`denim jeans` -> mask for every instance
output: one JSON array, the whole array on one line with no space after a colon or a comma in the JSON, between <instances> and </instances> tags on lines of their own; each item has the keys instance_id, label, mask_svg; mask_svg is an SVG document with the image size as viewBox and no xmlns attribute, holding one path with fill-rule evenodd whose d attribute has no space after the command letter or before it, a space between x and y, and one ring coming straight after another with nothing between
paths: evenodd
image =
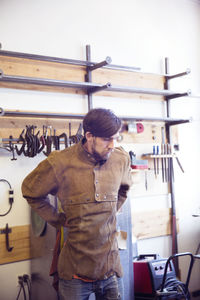
<instances>
[{"instance_id":1,"label":"denim jeans","mask_svg":"<svg viewBox=\"0 0 200 300\"><path fill-rule=\"evenodd\" d=\"M59 282L59 300L88 300L91 294L94 293L96 297L96 300L123 300L123 282L122 278L118 278L118 277L114 275L104 280L98 280L94 282L85 282L81 280L77 279L68 280L60 279Z\"/></svg>"}]
</instances>

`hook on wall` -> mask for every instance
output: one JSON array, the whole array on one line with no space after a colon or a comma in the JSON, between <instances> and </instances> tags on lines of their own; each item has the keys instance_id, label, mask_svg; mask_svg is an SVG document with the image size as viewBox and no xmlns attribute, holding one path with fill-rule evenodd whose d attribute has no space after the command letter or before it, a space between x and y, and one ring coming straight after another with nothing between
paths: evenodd
<instances>
[{"instance_id":1,"label":"hook on wall","mask_svg":"<svg viewBox=\"0 0 200 300\"><path fill-rule=\"evenodd\" d=\"M12 231L11 227L10 229L7 222L5 229L1 230L0 229L0 234L5 234L6 236L6 248L8 252L11 252L12 251L14 247L10 247L9 242L9 233L13 232Z\"/></svg>"},{"instance_id":2,"label":"hook on wall","mask_svg":"<svg viewBox=\"0 0 200 300\"><path fill-rule=\"evenodd\" d=\"M0 107L0 116L3 116L5 112L4 111L2 107Z\"/></svg>"}]
</instances>

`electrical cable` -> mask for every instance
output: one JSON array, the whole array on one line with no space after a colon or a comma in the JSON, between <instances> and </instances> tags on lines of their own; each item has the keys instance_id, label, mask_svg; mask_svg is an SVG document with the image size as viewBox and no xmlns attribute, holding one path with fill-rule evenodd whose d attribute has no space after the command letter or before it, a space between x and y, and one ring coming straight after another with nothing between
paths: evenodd
<instances>
[{"instance_id":1,"label":"electrical cable","mask_svg":"<svg viewBox=\"0 0 200 300\"><path fill-rule=\"evenodd\" d=\"M30 275L24 274L23 277L23 279L27 286L28 292L29 300L31 299L31 282L29 276Z\"/></svg>"},{"instance_id":2,"label":"electrical cable","mask_svg":"<svg viewBox=\"0 0 200 300\"><path fill-rule=\"evenodd\" d=\"M20 286L20 289L17 296L16 300L18 300L21 293L23 290L23 299L26 300L27 300L26 292L25 287L23 282L26 282L27 280L27 276L29 275L25 275L21 276L18 276L18 282ZM30 296L29 294L29 298L30 300Z\"/></svg>"},{"instance_id":3,"label":"electrical cable","mask_svg":"<svg viewBox=\"0 0 200 300\"><path fill-rule=\"evenodd\" d=\"M26 297L26 293L25 288L23 283L22 282L22 287L24 296L24 300L28 299Z\"/></svg>"},{"instance_id":4,"label":"electrical cable","mask_svg":"<svg viewBox=\"0 0 200 300\"><path fill-rule=\"evenodd\" d=\"M20 289L17 296L16 300L18 300L22 289L22 286L20 284Z\"/></svg>"},{"instance_id":5,"label":"electrical cable","mask_svg":"<svg viewBox=\"0 0 200 300\"><path fill-rule=\"evenodd\" d=\"M0 182L6 182L9 186L10 189L12 189L11 184L5 179L0 179Z\"/></svg>"},{"instance_id":6,"label":"electrical cable","mask_svg":"<svg viewBox=\"0 0 200 300\"><path fill-rule=\"evenodd\" d=\"M175 278L169 277L168 279L167 277L164 287L166 290L167 291L173 292L174 290L174 297L183 297L187 300L191 299L190 298L189 292L186 288L185 284L177 279Z\"/></svg>"},{"instance_id":7,"label":"electrical cable","mask_svg":"<svg viewBox=\"0 0 200 300\"><path fill-rule=\"evenodd\" d=\"M20 295L23 288L23 280L22 276L18 276L18 282L20 286L20 289L18 294L16 300L18 300Z\"/></svg>"},{"instance_id":8,"label":"electrical cable","mask_svg":"<svg viewBox=\"0 0 200 300\"><path fill-rule=\"evenodd\" d=\"M0 182L4 182L8 184L9 188L9 200L8 198L10 206L7 212L3 214L0 214L0 218L1 217L5 216L11 211L14 199L13 196L14 192L12 188L10 183L5 179L0 179Z\"/></svg>"}]
</instances>

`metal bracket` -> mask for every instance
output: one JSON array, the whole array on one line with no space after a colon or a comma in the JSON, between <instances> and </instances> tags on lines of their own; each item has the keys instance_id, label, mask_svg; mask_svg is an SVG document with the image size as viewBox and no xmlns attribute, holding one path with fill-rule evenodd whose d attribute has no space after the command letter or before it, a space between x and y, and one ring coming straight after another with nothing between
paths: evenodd
<instances>
[{"instance_id":1,"label":"metal bracket","mask_svg":"<svg viewBox=\"0 0 200 300\"><path fill-rule=\"evenodd\" d=\"M107 56L105 60L99 63L95 64L92 66L88 66L89 71L92 71L98 68L100 68L107 65L111 63L112 61L111 57Z\"/></svg>"},{"instance_id":2,"label":"metal bracket","mask_svg":"<svg viewBox=\"0 0 200 300\"><path fill-rule=\"evenodd\" d=\"M105 90L111 87L111 83L108 83L100 87L96 87L89 89L89 93L93 94L94 93L98 92L102 90Z\"/></svg>"},{"instance_id":3,"label":"metal bracket","mask_svg":"<svg viewBox=\"0 0 200 300\"><path fill-rule=\"evenodd\" d=\"M8 224L6 224L6 228L2 230L0 230L0 234L5 234L6 236L6 248L8 252L11 252L12 251L14 247L10 247L9 242L9 233L13 232L12 231L12 229L8 227Z\"/></svg>"},{"instance_id":4,"label":"metal bracket","mask_svg":"<svg viewBox=\"0 0 200 300\"><path fill-rule=\"evenodd\" d=\"M170 75L166 74L165 76L168 80L183 76L188 75L191 71L188 67L188 70L187 68L185 72L177 73L179 74Z\"/></svg>"},{"instance_id":5,"label":"metal bracket","mask_svg":"<svg viewBox=\"0 0 200 300\"><path fill-rule=\"evenodd\" d=\"M168 100L181 97L187 96L191 95L191 90L186 91L188 92L183 93L179 93L171 95L165 97L166 99L167 100Z\"/></svg>"},{"instance_id":6,"label":"metal bracket","mask_svg":"<svg viewBox=\"0 0 200 300\"><path fill-rule=\"evenodd\" d=\"M111 63L111 59L108 55L105 60L99 63L97 63L93 65L88 65L86 69L87 71L87 73L85 77L85 81L88 82L92 82L92 71L105 66ZM93 89L88 90L87 95L88 93L88 111L92 109L93 107L92 99L92 95L91 94L100 90L104 90L104 89L108 88L108 84L105 85L99 88L98 87ZM86 59L88 63L91 62L91 50L90 45L86 45Z\"/></svg>"}]
</instances>

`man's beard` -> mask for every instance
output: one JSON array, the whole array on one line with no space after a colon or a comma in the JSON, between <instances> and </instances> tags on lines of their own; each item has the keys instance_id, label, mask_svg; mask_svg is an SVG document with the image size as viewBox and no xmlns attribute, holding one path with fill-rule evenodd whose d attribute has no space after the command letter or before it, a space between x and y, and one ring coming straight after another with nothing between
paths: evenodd
<instances>
[{"instance_id":1,"label":"man's beard","mask_svg":"<svg viewBox=\"0 0 200 300\"><path fill-rule=\"evenodd\" d=\"M96 161L98 161L98 162L103 160L107 160L108 157L102 157L99 153L94 150L93 149L93 154L92 154Z\"/></svg>"},{"instance_id":2,"label":"man's beard","mask_svg":"<svg viewBox=\"0 0 200 300\"><path fill-rule=\"evenodd\" d=\"M94 149L93 148L93 153L92 154L96 161L99 162L104 161L105 162L109 157L112 151L111 151L104 155L102 155L99 153Z\"/></svg>"},{"instance_id":3,"label":"man's beard","mask_svg":"<svg viewBox=\"0 0 200 300\"><path fill-rule=\"evenodd\" d=\"M92 148L92 154L95 159L97 162L101 162L106 163L104 162L108 159L110 155L113 150L113 149L110 151L105 152L104 156L103 154L102 156L99 152L97 152L95 148L96 146L96 141L94 140Z\"/></svg>"}]
</instances>

